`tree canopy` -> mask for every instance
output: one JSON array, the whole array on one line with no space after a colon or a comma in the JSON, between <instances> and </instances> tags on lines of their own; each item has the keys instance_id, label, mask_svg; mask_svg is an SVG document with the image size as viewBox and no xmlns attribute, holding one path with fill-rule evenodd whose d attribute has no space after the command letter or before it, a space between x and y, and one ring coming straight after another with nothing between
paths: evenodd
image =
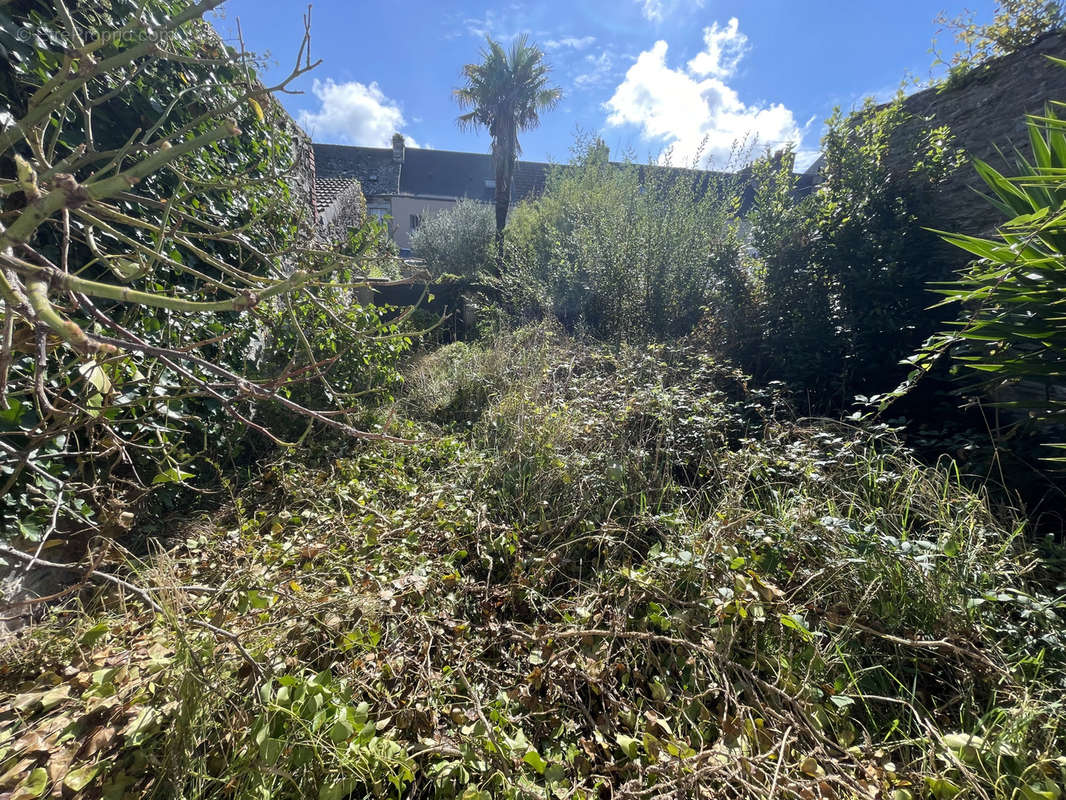
<instances>
[{"instance_id":1,"label":"tree canopy","mask_svg":"<svg viewBox=\"0 0 1066 800\"><path fill-rule=\"evenodd\" d=\"M549 86L550 69L541 50L522 35L514 40L508 52L499 42L487 37L487 45L482 51L482 62L464 65L462 73L466 83L453 93L461 108L469 110L458 118L459 126L471 128L486 127L492 138L492 153L496 178L495 195L497 236L505 226L515 161L521 150L518 133L539 127L540 113L554 107L562 97L561 88Z\"/></svg>"}]
</instances>

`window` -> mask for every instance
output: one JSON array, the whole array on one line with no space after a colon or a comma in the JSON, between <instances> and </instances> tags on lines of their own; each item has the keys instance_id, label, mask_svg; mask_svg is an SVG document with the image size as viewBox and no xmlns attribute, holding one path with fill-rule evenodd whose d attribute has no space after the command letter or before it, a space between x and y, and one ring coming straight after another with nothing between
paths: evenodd
<instances>
[{"instance_id":1,"label":"window","mask_svg":"<svg viewBox=\"0 0 1066 800\"><path fill-rule=\"evenodd\" d=\"M485 179L484 184L486 188L494 189L496 186L496 181L493 179Z\"/></svg>"},{"instance_id":2,"label":"window","mask_svg":"<svg viewBox=\"0 0 1066 800\"><path fill-rule=\"evenodd\" d=\"M411 214L410 217L410 230L417 230L421 222L421 215Z\"/></svg>"}]
</instances>

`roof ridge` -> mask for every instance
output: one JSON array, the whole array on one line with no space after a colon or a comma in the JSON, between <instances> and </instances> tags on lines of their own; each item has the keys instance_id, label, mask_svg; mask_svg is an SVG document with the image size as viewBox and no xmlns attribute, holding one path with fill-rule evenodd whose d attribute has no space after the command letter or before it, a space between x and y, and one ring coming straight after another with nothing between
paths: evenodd
<instances>
[{"instance_id":1,"label":"roof ridge","mask_svg":"<svg viewBox=\"0 0 1066 800\"><path fill-rule=\"evenodd\" d=\"M491 158L491 153L468 151L460 151L447 149L409 146L406 150L405 155L413 153L422 154L449 154ZM368 151L376 151L383 154L392 152L391 148L362 145L354 145L324 142L312 142L312 146L322 146L346 149ZM517 163L541 166L555 166L557 162L537 161L522 159L517 159Z\"/></svg>"}]
</instances>

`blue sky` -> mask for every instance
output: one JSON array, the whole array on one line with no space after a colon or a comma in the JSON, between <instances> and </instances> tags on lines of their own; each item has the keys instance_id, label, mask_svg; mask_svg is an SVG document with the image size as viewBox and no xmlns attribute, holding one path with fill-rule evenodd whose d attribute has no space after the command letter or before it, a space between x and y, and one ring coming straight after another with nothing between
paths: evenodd
<instances>
[{"instance_id":1,"label":"blue sky","mask_svg":"<svg viewBox=\"0 0 1066 800\"><path fill-rule=\"evenodd\" d=\"M570 0L565 2L466 2L317 0L312 9L312 54L324 63L292 86L305 93L280 99L316 141L385 146L396 130L415 146L468 151L488 151L488 135L459 131L451 91L461 83L461 65L477 59L486 34L506 42L518 33L527 32L544 51L565 97L557 109L544 115L541 127L521 137L524 159L566 161L578 130L604 137L615 158L626 151L641 161L669 152L673 163L689 163L701 152L720 168L726 165L733 142L746 136L764 145L795 141L804 163L813 159L825 120L836 105L851 108L868 95L889 98L905 79L928 81L932 67L931 42L938 28L933 19L940 10L954 18L968 6L982 23L991 19L993 0ZM226 39L234 38L238 16L248 48L267 56L269 79L286 75L296 55L306 4L295 0L228 0L213 22ZM946 32L937 44L950 54L954 43Z\"/></svg>"}]
</instances>

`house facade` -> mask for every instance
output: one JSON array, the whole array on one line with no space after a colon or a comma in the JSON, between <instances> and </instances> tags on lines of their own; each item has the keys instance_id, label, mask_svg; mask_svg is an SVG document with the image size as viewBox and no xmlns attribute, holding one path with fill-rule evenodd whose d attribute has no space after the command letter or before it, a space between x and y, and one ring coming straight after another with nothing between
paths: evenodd
<instances>
[{"instance_id":1,"label":"house facade","mask_svg":"<svg viewBox=\"0 0 1066 800\"><path fill-rule=\"evenodd\" d=\"M338 231L344 224L355 225L348 210L352 196L360 187L366 202L366 213L388 221L390 235L404 256L410 255L410 236L424 218L451 207L461 198L492 204L495 200L495 172L490 154L406 147L403 135L394 134L391 148L382 148L316 143L312 145L315 176L315 204L320 226L331 226ZM742 215L755 199L749 170L729 173L654 165L632 165L637 169L640 182L665 187L677 180L690 181L698 197L709 191L740 191ZM511 203L515 204L540 193L544 188L551 164L519 160L516 164L511 187ZM801 194L810 190L814 176L800 176L796 191Z\"/></svg>"},{"instance_id":2,"label":"house facade","mask_svg":"<svg viewBox=\"0 0 1066 800\"><path fill-rule=\"evenodd\" d=\"M390 148L381 148L315 143L313 147L316 176L316 203L321 213L326 213L336 200L357 180L366 199L367 213L389 221L390 234L403 254L409 253L411 233L426 216L451 207L461 198L493 204L495 197L495 177L491 155L406 147L403 135L395 134ZM546 163L518 161L511 189L511 201L515 203L542 191L550 165Z\"/></svg>"}]
</instances>

